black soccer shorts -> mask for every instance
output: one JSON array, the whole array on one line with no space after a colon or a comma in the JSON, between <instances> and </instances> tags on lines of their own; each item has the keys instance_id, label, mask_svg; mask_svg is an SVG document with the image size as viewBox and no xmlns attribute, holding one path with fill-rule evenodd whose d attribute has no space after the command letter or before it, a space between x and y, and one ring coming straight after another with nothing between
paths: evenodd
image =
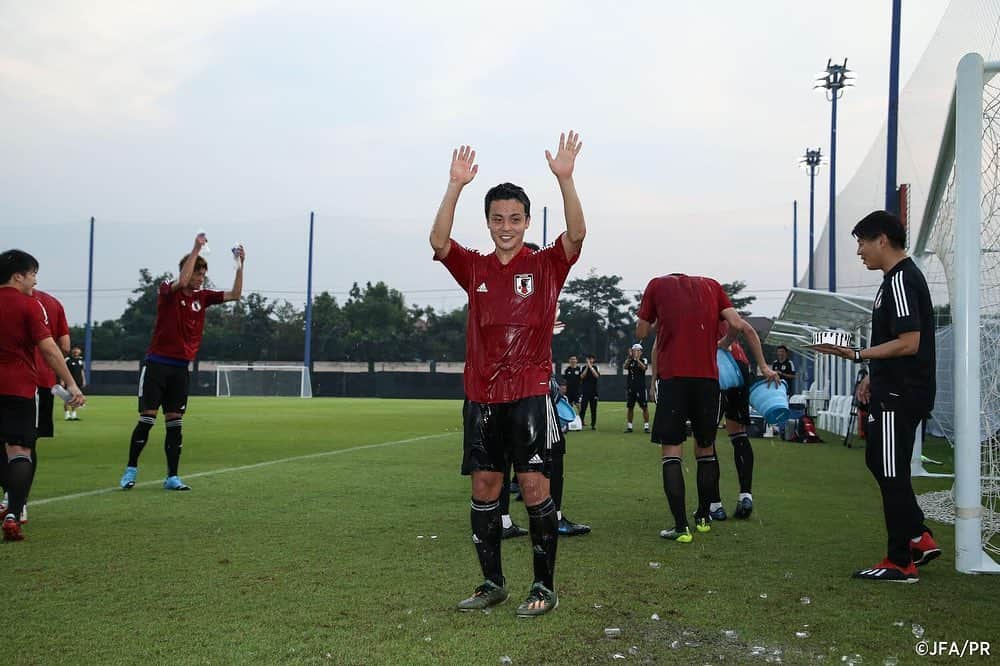
<instances>
[{"instance_id":1,"label":"black soccer shorts","mask_svg":"<svg viewBox=\"0 0 1000 666\"><path fill-rule=\"evenodd\" d=\"M37 438L50 438L54 436L53 410L54 406L54 397L49 389L39 387L37 395L38 403L37 428Z\"/></svg>"},{"instance_id":2,"label":"black soccer shorts","mask_svg":"<svg viewBox=\"0 0 1000 666\"><path fill-rule=\"evenodd\" d=\"M646 410L648 406L647 390L644 385L643 387L637 389L629 388L626 389L626 403L628 409L633 409L637 403L641 409Z\"/></svg>"},{"instance_id":3,"label":"black soccer shorts","mask_svg":"<svg viewBox=\"0 0 1000 666\"><path fill-rule=\"evenodd\" d=\"M743 380L743 385L722 391L722 412L726 418L745 426L750 426L749 388L751 381L749 366L741 361L737 361Z\"/></svg>"},{"instance_id":4,"label":"black soccer shorts","mask_svg":"<svg viewBox=\"0 0 1000 666\"><path fill-rule=\"evenodd\" d=\"M715 441L718 421L720 392L718 381L714 379L700 378L675 377L668 380L659 380L656 407L651 438L652 443L664 445L680 445L686 440L686 422L690 420L694 438L699 446L711 446Z\"/></svg>"},{"instance_id":5,"label":"black soccer shorts","mask_svg":"<svg viewBox=\"0 0 1000 666\"><path fill-rule=\"evenodd\" d=\"M461 472L467 476L474 471L488 471L501 472L513 462L514 472L544 472L560 435L558 421L548 394L528 397L508 403L488 404L466 401L463 408L464 436L464 452Z\"/></svg>"},{"instance_id":6,"label":"black soccer shorts","mask_svg":"<svg viewBox=\"0 0 1000 666\"><path fill-rule=\"evenodd\" d=\"M0 396L0 444L8 444L33 449L36 443L37 411L37 405L36 398L25 398L17 396Z\"/></svg>"},{"instance_id":7,"label":"black soccer shorts","mask_svg":"<svg viewBox=\"0 0 1000 666\"><path fill-rule=\"evenodd\" d=\"M152 361L147 361L140 372L138 399L139 411L157 411L162 405L164 413L184 413L188 397L189 373L186 366L182 367L163 364Z\"/></svg>"}]
</instances>

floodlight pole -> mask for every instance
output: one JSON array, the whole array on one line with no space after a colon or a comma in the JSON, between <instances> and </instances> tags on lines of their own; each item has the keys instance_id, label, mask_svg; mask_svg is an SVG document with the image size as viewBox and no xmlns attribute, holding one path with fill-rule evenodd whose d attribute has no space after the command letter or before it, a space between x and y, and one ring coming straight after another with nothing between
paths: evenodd
<instances>
[{"instance_id":1,"label":"floodlight pole","mask_svg":"<svg viewBox=\"0 0 1000 666\"><path fill-rule=\"evenodd\" d=\"M92 330L93 326L92 319L93 279L94 251L94 236L95 218L91 216L89 226L89 250L88 273L87 301L86 314L84 357L84 365L85 381L91 381L92 346Z\"/></svg>"},{"instance_id":2,"label":"floodlight pole","mask_svg":"<svg viewBox=\"0 0 1000 666\"><path fill-rule=\"evenodd\" d=\"M797 238L797 200L793 200L793 250L792 254L793 262L793 276L792 285L793 287L797 286Z\"/></svg>"},{"instance_id":3,"label":"floodlight pole","mask_svg":"<svg viewBox=\"0 0 1000 666\"><path fill-rule=\"evenodd\" d=\"M837 100L843 93L843 88L849 84L847 61L846 57L843 64L834 64L829 59L826 69L826 74L820 79L817 87L822 87L826 89L832 105L831 110L830 176L829 201L829 232L828 236L829 258L829 291L836 292L836 181L836 149L837 127Z\"/></svg>"},{"instance_id":4,"label":"floodlight pole","mask_svg":"<svg viewBox=\"0 0 1000 666\"><path fill-rule=\"evenodd\" d=\"M809 175L810 181L809 218L809 242L808 265L808 289L815 289L814 272L814 209L815 187L815 177L822 160L821 148L814 149L807 149L804 156L800 161L802 165L806 168Z\"/></svg>"},{"instance_id":5,"label":"floodlight pole","mask_svg":"<svg viewBox=\"0 0 1000 666\"><path fill-rule=\"evenodd\" d=\"M900 203L897 194L897 162L898 120L898 106L900 35L901 0L893 0L892 9L891 41L888 102L887 139L886 181L885 192L885 210L895 214L899 214Z\"/></svg>"},{"instance_id":6,"label":"floodlight pole","mask_svg":"<svg viewBox=\"0 0 1000 666\"><path fill-rule=\"evenodd\" d=\"M307 283L307 295L305 311L305 333L304 366L311 369L311 340L312 318L312 284L313 262L314 220L314 212L310 212L308 252Z\"/></svg>"}]
</instances>

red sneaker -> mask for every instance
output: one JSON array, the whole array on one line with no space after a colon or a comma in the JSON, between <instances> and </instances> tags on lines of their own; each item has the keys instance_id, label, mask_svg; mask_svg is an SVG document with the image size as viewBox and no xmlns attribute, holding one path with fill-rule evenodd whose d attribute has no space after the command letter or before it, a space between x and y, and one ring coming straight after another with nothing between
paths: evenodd
<instances>
[{"instance_id":1,"label":"red sneaker","mask_svg":"<svg viewBox=\"0 0 1000 666\"><path fill-rule=\"evenodd\" d=\"M24 539L18 520L12 515L12 514L8 514L2 525L3 541L19 541Z\"/></svg>"},{"instance_id":2,"label":"red sneaker","mask_svg":"<svg viewBox=\"0 0 1000 666\"><path fill-rule=\"evenodd\" d=\"M915 542L911 541L910 545L911 553L914 565L919 567L924 565L941 555L941 550L928 531L924 531L921 535L919 540Z\"/></svg>"},{"instance_id":3,"label":"red sneaker","mask_svg":"<svg viewBox=\"0 0 1000 666\"><path fill-rule=\"evenodd\" d=\"M852 576L852 578L859 579L903 583L916 583L919 579L917 568L912 563L907 567L901 567L890 560L887 557L874 567L857 571Z\"/></svg>"}]
</instances>

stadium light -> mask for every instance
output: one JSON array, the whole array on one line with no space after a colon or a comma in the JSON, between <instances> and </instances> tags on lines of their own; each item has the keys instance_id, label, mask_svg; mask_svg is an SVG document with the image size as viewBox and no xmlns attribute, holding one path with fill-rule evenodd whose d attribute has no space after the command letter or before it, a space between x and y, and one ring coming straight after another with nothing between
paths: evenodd
<instances>
[{"instance_id":1,"label":"stadium light","mask_svg":"<svg viewBox=\"0 0 1000 666\"><path fill-rule=\"evenodd\" d=\"M800 158L799 163L802 168L808 173L810 180L809 215L809 246L808 269L808 289L815 289L813 263L814 239L814 206L815 176L821 165L825 164L825 160L823 160L820 147L816 149L806 149L805 154Z\"/></svg>"},{"instance_id":2,"label":"stadium light","mask_svg":"<svg viewBox=\"0 0 1000 666\"><path fill-rule=\"evenodd\" d=\"M837 101L843 94L844 88L853 86L856 76L847 66L847 59L845 58L843 64L835 64L829 59L826 68L826 72L817 78L814 88L825 90L827 98L831 103L830 187L829 188L829 291L836 292L836 218L835 209L836 187L836 147L837 125Z\"/></svg>"}]
</instances>

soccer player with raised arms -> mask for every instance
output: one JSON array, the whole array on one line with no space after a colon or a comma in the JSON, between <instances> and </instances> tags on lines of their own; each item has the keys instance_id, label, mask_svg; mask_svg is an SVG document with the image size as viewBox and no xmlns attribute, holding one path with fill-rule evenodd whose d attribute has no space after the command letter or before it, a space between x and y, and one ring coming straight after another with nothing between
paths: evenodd
<instances>
[{"instance_id":1,"label":"soccer player with raised arms","mask_svg":"<svg viewBox=\"0 0 1000 666\"><path fill-rule=\"evenodd\" d=\"M242 292L245 252L241 246L233 250L239 259L232 289L226 292L202 289L209 265L200 254L207 241L205 233L198 233L192 250L179 261L180 273L177 280L161 284L158 289L157 314L153 335L139 380L139 418L131 436L128 463L120 482L121 489L128 490L135 486L138 470L138 461L161 405L166 419L166 431L164 447L167 464L167 476L162 486L167 490L191 490L178 476L179 459L181 455L183 415L186 409L189 377L188 365L195 358L201 343L207 307L239 299Z\"/></svg>"},{"instance_id":2,"label":"soccer player with raised arms","mask_svg":"<svg viewBox=\"0 0 1000 666\"><path fill-rule=\"evenodd\" d=\"M488 190L485 199L486 224L496 248L486 255L465 248L450 238L456 206L462 190L478 174L474 151L467 145L453 151L449 183L429 236L435 260L442 262L469 297L465 371L464 446L462 473L472 476L471 528L484 580L471 597L458 603L458 610L469 611L488 608L508 599L501 563L501 518L499 504L504 467L512 460L528 513L533 552L534 581L527 599L516 610L522 618L543 615L559 605L553 584L558 530L556 510L544 470L560 428L549 397L549 378L552 371L551 343L558 296L571 267L578 258L586 232L584 216L573 178L574 162L582 146L577 133L561 134L556 156L544 151L551 171L556 176L562 195L567 230L551 245L537 252L524 247L524 234L530 224L530 201L522 188L507 182Z\"/></svg>"}]
</instances>

